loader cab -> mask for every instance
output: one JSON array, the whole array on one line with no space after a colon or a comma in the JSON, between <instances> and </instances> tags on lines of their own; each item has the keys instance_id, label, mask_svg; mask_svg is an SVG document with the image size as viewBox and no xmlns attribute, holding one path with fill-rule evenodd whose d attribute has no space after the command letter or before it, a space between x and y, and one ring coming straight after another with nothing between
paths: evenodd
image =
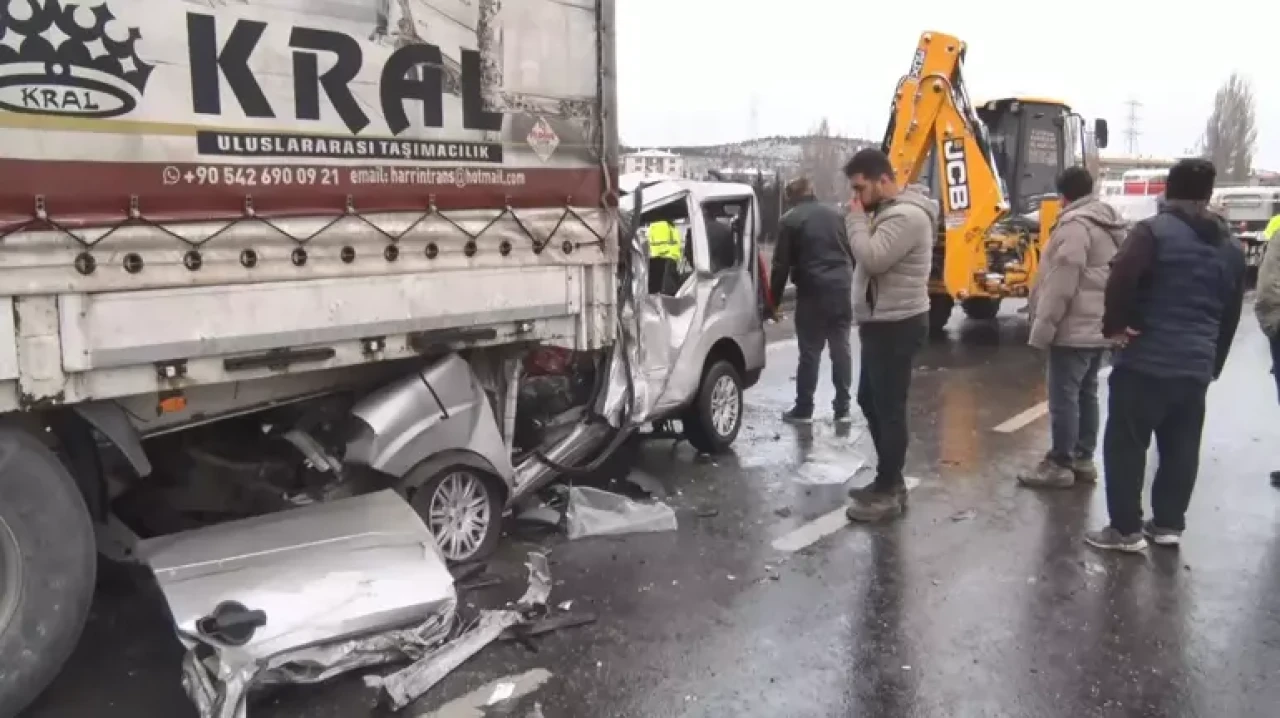
<instances>
[{"instance_id":1,"label":"loader cab","mask_svg":"<svg viewBox=\"0 0 1280 718\"><path fill-rule=\"evenodd\" d=\"M1036 212L1042 199L1056 194L1056 178L1065 168L1073 166L1089 166L1098 148L1105 148L1108 140L1106 120L1096 120L1092 133L1086 132L1084 119L1064 103L1052 100L1029 98L1005 98L990 101L979 107L977 113L988 131L996 169L1006 187L1011 208L1016 215L1027 215Z\"/></svg>"}]
</instances>

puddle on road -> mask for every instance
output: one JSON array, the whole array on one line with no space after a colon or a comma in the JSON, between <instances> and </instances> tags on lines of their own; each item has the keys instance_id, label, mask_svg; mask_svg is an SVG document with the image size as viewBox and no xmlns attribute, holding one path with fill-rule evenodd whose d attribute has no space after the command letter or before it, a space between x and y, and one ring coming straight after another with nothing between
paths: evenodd
<instances>
[{"instance_id":1,"label":"puddle on road","mask_svg":"<svg viewBox=\"0 0 1280 718\"><path fill-rule=\"evenodd\" d=\"M827 449L819 451L812 451L799 466L796 473L796 482L804 485L820 486L843 485L852 479L867 463L866 457L859 453L849 449Z\"/></svg>"},{"instance_id":2,"label":"puddle on road","mask_svg":"<svg viewBox=\"0 0 1280 718\"><path fill-rule=\"evenodd\" d=\"M839 481L847 481L866 461L865 455L853 449L864 436L864 427L860 425L837 427L832 421L830 416L819 413L812 425L794 426L783 423L780 418L783 410L777 406L748 404L743 430L735 447L738 466L744 469L774 468L793 469L804 466L805 483L821 485L836 483L834 477L843 471L844 477Z\"/></svg>"}]
</instances>

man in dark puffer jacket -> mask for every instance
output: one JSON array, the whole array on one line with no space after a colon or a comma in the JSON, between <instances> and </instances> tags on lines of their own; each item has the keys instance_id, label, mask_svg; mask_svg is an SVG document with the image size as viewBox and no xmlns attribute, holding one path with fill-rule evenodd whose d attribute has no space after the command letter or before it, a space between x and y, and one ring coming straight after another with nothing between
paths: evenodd
<instances>
[{"instance_id":1,"label":"man in dark puffer jacket","mask_svg":"<svg viewBox=\"0 0 1280 718\"><path fill-rule=\"evenodd\" d=\"M811 424L821 354L825 346L829 351L832 364L832 380L835 388L834 419L837 424L850 424L852 367L851 346L853 260L843 220L835 210L816 200L812 181L800 177L786 186L787 201L793 206L781 217L778 242L775 250L771 275L773 305L780 306L788 279L796 285L795 325L799 349L795 407L783 414L784 421L796 424Z\"/></svg>"},{"instance_id":2,"label":"man in dark puffer jacket","mask_svg":"<svg viewBox=\"0 0 1280 718\"><path fill-rule=\"evenodd\" d=\"M1103 450L1110 526L1087 534L1085 540L1098 548L1134 552L1145 550L1148 538L1159 546L1178 546L1197 474L1208 384L1220 375L1238 324L1243 304L1245 258L1223 221L1207 211L1216 175L1213 165L1203 158L1180 160L1168 173L1166 200L1155 217L1137 223L1115 257L1106 290L1103 332L1119 346L1110 380L1109 407ZM1143 524L1142 497L1146 454L1153 432L1160 450L1159 464L1152 490L1153 519Z\"/></svg>"}]
</instances>

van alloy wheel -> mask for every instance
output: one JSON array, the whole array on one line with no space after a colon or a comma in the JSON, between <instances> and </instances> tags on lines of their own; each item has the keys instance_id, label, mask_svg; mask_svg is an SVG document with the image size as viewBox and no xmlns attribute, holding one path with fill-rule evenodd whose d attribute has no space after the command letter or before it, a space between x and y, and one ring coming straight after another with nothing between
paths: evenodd
<instances>
[{"instance_id":1,"label":"van alloy wheel","mask_svg":"<svg viewBox=\"0 0 1280 718\"><path fill-rule=\"evenodd\" d=\"M445 475L434 488L430 495L426 517L430 529L442 553L447 560L457 562L469 560L478 553L495 518L491 508L490 490L481 478L464 469L456 469Z\"/></svg>"},{"instance_id":2,"label":"van alloy wheel","mask_svg":"<svg viewBox=\"0 0 1280 718\"><path fill-rule=\"evenodd\" d=\"M733 378L728 375L721 375L712 387L711 404L712 423L717 433L722 437L731 435L737 425L741 411L741 394Z\"/></svg>"},{"instance_id":3,"label":"van alloy wheel","mask_svg":"<svg viewBox=\"0 0 1280 718\"><path fill-rule=\"evenodd\" d=\"M736 438L742 426L744 407L740 374L733 364L722 359L713 362L705 371L699 389L692 402L680 416L685 437L695 449L706 454L721 454L727 452Z\"/></svg>"}]
</instances>

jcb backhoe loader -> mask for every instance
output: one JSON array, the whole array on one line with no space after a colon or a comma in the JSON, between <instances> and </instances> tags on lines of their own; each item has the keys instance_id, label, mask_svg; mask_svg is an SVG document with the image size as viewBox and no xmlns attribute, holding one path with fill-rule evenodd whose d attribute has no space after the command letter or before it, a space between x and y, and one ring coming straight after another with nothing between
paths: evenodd
<instances>
[{"instance_id":1,"label":"jcb backhoe loader","mask_svg":"<svg viewBox=\"0 0 1280 718\"><path fill-rule=\"evenodd\" d=\"M1054 180L1065 167L1085 165L1088 157L1107 144L1106 120L1097 120L1089 137L1082 117L1060 101L1026 97L997 99L974 109L963 79L963 63L967 47L960 39L943 33L925 32L921 37L909 72L898 84L883 148L893 165L899 185L925 183L940 204L941 220L931 279L931 329L939 332L946 324L957 300L970 318L993 319L1004 297L1028 297L1035 278L1041 251L1060 209Z\"/></svg>"}]
</instances>

